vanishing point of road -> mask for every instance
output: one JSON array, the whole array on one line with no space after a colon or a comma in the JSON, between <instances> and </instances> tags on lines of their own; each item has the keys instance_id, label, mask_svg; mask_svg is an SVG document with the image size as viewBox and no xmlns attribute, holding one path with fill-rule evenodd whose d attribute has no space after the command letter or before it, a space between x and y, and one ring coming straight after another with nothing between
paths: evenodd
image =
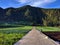
<instances>
[{"instance_id":1,"label":"vanishing point of road","mask_svg":"<svg viewBox=\"0 0 60 45\"><path fill-rule=\"evenodd\" d=\"M25 35L27 36L25 36L20 40L16 43L13 45L60 45L60 44L59 44L53 40L51 39L40 31L36 30L34 26L33 29L27 34Z\"/></svg>"}]
</instances>

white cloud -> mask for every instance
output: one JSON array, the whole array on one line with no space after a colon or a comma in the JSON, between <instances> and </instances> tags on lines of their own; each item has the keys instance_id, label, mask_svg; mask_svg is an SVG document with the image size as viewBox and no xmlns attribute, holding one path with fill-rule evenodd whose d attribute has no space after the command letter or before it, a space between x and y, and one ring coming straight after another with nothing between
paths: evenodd
<instances>
[{"instance_id":1,"label":"white cloud","mask_svg":"<svg viewBox=\"0 0 60 45\"><path fill-rule=\"evenodd\" d=\"M38 2L31 3L28 5L35 6L41 6L43 2L41 1L36 1Z\"/></svg>"},{"instance_id":2,"label":"white cloud","mask_svg":"<svg viewBox=\"0 0 60 45\"><path fill-rule=\"evenodd\" d=\"M25 3L32 6L41 6L41 7L48 4L55 2L57 0L16 0L22 4L26 4Z\"/></svg>"},{"instance_id":3,"label":"white cloud","mask_svg":"<svg viewBox=\"0 0 60 45\"><path fill-rule=\"evenodd\" d=\"M48 3L49 1L49 3L57 1L55 0L43 0Z\"/></svg>"},{"instance_id":4,"label":"white cloud","mask_svg":"<svg viewBox=\"0 0 60 45\"><path fill-rule=\"evenodd\" d=\"M39 0L37 1L36 1L30 4L32 6L41 6L41 7L45 5L49 4L56 1L57 0L40 0L42 1Z\"/></svg>"},{"instance_id":5,"label":"white cloud","mask_svg":"<svg viewBox=\"0 0 60 45\"><path fill-rule=\"evenodd\" d=\"M17 1L23 4L23 3L27 3L31 1L32 0L27 1L29 0L15 0Z\"/></svg>"},{"instance_id":6,"label":"white cloud","mask_svg":"<svg viewBox=\"0 0 60 45\"><path fill-rule=\"evenodd\" d=\"M18 2L23 3L24 3L28 0L18 0Z\"/></svg>"}]
</instances>

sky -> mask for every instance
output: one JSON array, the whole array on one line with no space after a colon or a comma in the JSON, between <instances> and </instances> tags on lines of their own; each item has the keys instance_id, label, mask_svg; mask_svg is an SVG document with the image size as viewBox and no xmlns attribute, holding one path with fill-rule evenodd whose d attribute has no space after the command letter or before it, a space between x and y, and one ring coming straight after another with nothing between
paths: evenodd
<instances>
[{"instance_id":1,"label":"sky","mask_svg":"<svg viewBox=\"0 0 60 45\"><path fill-rule=\"evenodd\" d=\"M12 7L16 8L26 5L30 5L35 7L48 8L60 8L60 0L0 0L0 7L5 8Z\"/></svg>"}]
</instances>

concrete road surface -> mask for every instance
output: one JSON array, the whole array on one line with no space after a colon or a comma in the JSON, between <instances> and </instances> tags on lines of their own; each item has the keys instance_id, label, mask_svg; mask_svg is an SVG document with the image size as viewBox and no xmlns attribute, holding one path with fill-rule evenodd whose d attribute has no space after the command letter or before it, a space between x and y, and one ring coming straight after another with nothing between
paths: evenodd
<instances>
[{"instance_id":1,"label":"concrete road surface","mask_svg":"<svg viewBox=\"0 0 60 45\"><path fill-rule=\"evenodd\" d=\"M60 44L59 44L51 39L47 36L41 32L35 29L35 27L33 27L33 28L29 33L16 43L13 45L60 45Z\"/></svg>"}]
</instances>

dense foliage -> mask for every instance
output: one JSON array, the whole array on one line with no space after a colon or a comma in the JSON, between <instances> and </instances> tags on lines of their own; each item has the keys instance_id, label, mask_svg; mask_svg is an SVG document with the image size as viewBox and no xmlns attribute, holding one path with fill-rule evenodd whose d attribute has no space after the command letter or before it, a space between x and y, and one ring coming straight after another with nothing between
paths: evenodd
<instances>
[{"instance_id":1,"label":"dense foliage","mask_svg":"<svg viewBox=\"0 0 60 45\"><path fill-rule=\"evenodd\" d=\"M30 32L28 31L32 29L32 27L30 26L24 26L22 27L11 27L7 28L9 27L5 28L0 28L0 45L14 45L14 43L15 43L21 39L27 32Z\"/></svg>"},{"instance_id":2,"label":"dense foliage","mask_svg":"<svg viewBox=\"0 0 60 45\"><path fill-rule=\"evenodd\" d=\"M26 6L25 6L18 8L11 8L13 7L5 9L0 8L0 24L5 23L10 23L8 24L12 23L10 24L16 24L29 25L38 25L51 26L60 26L60 9L45 9L36 7L32 7L28 5Z\"/></svg>"},{"instance_id":3,"label":"dense foliage","mask_svg":"<svg viewBox=\"0 0 60 45\"><path fill-rule=\"evenodd\" d=\"M0 45L13 45L15 43L25 35L24 33L8 33L10 34L4 33L0 33Z\"/></svg>"}]
</instances>

